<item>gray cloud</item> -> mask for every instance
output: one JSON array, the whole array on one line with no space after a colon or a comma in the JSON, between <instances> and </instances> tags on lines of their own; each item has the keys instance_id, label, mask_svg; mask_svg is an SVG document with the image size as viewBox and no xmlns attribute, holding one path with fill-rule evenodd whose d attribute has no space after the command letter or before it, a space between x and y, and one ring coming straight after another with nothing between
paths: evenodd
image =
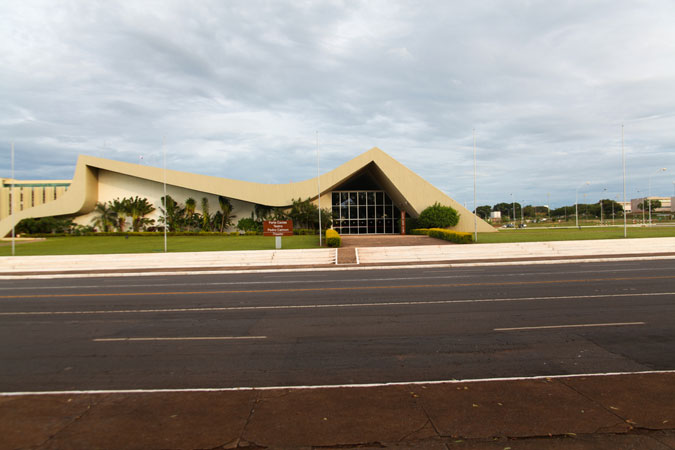
<instances>
[{"instance_id":1,"label":"gray cloud","mask_svg":"<svg viewBox=\"0 0 675 450\"><path fill-rule=\"evenodd\" d=\"M18 178L71 178L77 154L84 153L161 166L161 141L165 138L169 168L273 184L301 180L315 175L316 130L319 134L323 170L329 170L376 145L461 202L472 206L472 128L476 128L478 153L478 203L492 204L514 198L529 203L570 204L582 182L593 181L586 191L589 201L617 195L621 189L621 123L625 124L629 195L646 187L650 176L654 194L671 195L675 169L675 30L675 11L669 1L559 2L533 1L443 2L438 1L298 2L234 1L61 2L56 9L51 2L7 0L0 5L0 91L4 106L0 113L0 168L9 175L9 145L16 142ZM669 167L669 172L655 175L658 167Z\"/></svg>"}]
</instances>

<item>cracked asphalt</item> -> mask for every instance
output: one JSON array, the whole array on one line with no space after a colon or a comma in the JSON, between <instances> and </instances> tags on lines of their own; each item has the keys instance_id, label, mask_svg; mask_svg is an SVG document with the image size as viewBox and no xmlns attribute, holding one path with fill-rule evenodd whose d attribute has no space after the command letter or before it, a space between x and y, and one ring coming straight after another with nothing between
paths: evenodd
<instances>
[{"instance_id":1,"label":"cracked asphalt","mask_svg":"<svg viewBox=\"0 0 675 450\"><path fill-rule=\"evenodd\" d=\"M538 448L583 449L672 449L675 444L673 388L675 381L673 372L629 375L575 377L523 380L466 382L368 387L305 389L234 390L214 392L182 392L21 396L0 398L0 432L2 449L122 449L339 448L533 449Z\"/></svg>"}]
</instances>

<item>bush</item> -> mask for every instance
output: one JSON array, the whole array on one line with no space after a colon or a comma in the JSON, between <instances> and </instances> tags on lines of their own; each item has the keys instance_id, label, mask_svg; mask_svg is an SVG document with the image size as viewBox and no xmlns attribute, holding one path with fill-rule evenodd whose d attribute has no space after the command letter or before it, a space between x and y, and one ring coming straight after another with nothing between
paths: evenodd
<instances>
[{"instance_id":1,"label":"bush","mask_svg":"<svg viewBox=\"0 0 675 450\"><path fill-rule=\"evenodd\" d=\"M341 238L338 232L333 229L327 229L326 232L326 243L328 247L340 247L341 245Z\"/></svg>"},{"instance_id":2,"label":"bush","mask_svg":"<svg viewBox=\"0 0 675 450\"><path fill-rule=\"evenodd\" d=\"M448 241L453 242L459 244L467 244L473 242L473 233L451 231L449 230L437 228L431 228L429 229L419 229L411 230L411 234L418 235L427 235L431 237Z\"/></svg>"},{"instance_id":3,"label":"bush","mask_svg":"<svg viewBox=\"0 0 675 450\"><path fill-rule=\"evenodd\" d=\"M241 230L247 233L251 231L258 232L262 232L262 222L258 222L251 218L241 218L238 222L236 227Z\"/></svg>"},{"instance_id":4,"label":"bush","mask_svg":"<svg viewBox=\"0 0 675 450\"><path fill-rule=\"evenodd\" d=\"M457 211L450 207L441 205L437 201L434 205L430 206L423 210L418 219L419 226L423 228L445 228L457 225L459 219L459 215Z\"/></svg>"},{"instance_id":5,"label":"bush","mask_svg":"<svg viewBox=\"0 0 675 450\"><path fill-rule=\"evenodd\" d=\"M300 228L298 229L294 229L293 232L294 235L311 235L318 234L316 230L310 229L304 229Z\"/></svg>"}]
</instances>

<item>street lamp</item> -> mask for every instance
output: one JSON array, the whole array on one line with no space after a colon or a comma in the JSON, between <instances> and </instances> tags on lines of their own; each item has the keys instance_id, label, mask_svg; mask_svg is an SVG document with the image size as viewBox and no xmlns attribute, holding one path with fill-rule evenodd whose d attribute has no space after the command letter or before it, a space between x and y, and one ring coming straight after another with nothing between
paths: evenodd
<instances>
[{"instance_id":1,"label":"street lamp","mask_svg":"<svg viewBox=\"0 0 675 450\"><path fill-rule=\"evenodd\" d=\"M667 170L666 168L661 168L657 169L656 173L651 175L649 179L648 202L649 202L649 224L650 228L652 226L651 211L651 200L649 197L651 197L651 180L654 175Z\"/></svg>"},{"instance_id":2,"label":"street lamp","mask_svg":"<svg viewBox=\"0 0 675 450\"><path fill-rule=\"evenodd\" d=\"M576 189L575 204L575 211L576 227L579 228L578 213L578 197L579 189L590 184L589 180L580 186Z\"/></svg>"},{"instance_id":3,"label":"street lamp","mask_svg":"<svg viewBox=\"0 0 675 450\"><path fill-rule=\"evenodd\" d=\"M600 202L600 224L602 227L603 223L603 200L601 197ZM604 188L601 196L605 194L604 193L608 190L605 188Z\"/></svg>"}]
</instances>

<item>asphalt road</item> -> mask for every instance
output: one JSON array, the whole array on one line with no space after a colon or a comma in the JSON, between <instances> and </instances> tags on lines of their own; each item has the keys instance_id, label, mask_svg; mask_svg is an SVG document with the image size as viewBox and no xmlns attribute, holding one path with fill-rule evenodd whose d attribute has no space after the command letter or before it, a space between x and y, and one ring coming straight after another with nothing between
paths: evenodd
<instances>
[{"instance_id":1,"label":"asphalt road","mask_svg":"<svg viewBox=\"0 0 675 450\"><path fill-rule=\"evenodd\" d=\"M209 388L263 386L323 385L642 371L675 369L675 260L655 261L458 268L251 273L244 274L0 281L0 392L69 390Z\"/></svg>"}]
</instances>

